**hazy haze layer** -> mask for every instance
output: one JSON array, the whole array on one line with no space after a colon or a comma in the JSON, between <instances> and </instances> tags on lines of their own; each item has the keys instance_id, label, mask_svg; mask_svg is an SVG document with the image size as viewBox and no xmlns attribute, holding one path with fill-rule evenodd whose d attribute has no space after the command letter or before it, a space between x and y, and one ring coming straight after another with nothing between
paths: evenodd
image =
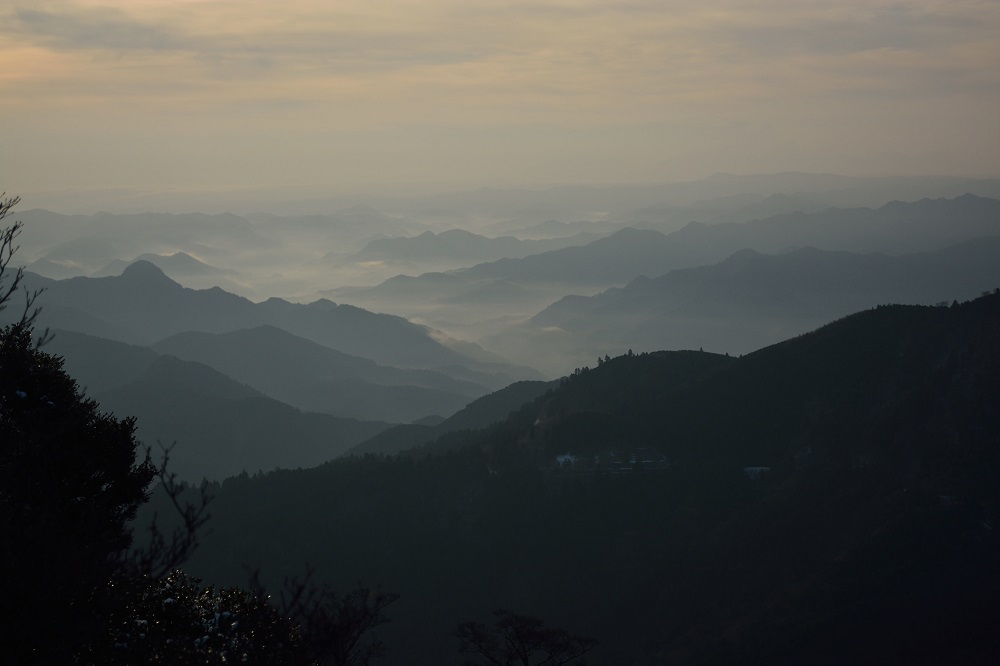
<instances>
[{"instance_id":1,"label":"hazy haze layer","mask_svg":"<svg viewBox=\"0 0 1000 666\"><path fill-rule=\"evenodd\" d=\"M696 178L710 172L825 171L860 174L952 173L990 176L1000 169L1000 4L990 1L900 3L869 0L798 3L768 0L696 3L658 0L586 2L342 1L247 2L142 0L111 7L102 1L41 1L0 8L0 134L5 149L0 171L3 190L22 194L121 187L129 193L282 188L297 196L377 185L430 186L642 182ZM52 206L38 195L30 205ZM190 210L181 197L174 210Z\"/></svg>"}]
</instances>

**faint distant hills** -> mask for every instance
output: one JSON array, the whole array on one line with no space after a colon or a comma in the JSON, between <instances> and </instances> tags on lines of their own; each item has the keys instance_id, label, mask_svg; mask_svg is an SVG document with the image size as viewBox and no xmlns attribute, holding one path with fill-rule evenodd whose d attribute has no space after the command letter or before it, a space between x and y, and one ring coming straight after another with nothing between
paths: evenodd
<instances>
[{"instance_id":1,"label":"faint distant hills","mask_svg":"<svg viewBox=\"0 0 1000 666\"><path fill-rule=\"evenodd\" d=\"M177 252L170 255L162 255L147 253L140 255L131 261L115 260L103 268L90 274L90 277L107 277L120 275L130 265L139 261L146 261L153 264L173 280L189 288L202 289L217 287L230 291L239 290L245 285L245 279L238 270L221 268L207 264L184 252ZM39 270L39 261L28 268L34 270Z\"/></svg>"},{"instance_id":2,"label":"faint distant hills","mask_svg":"<svg viewBox=\"0 0 1000 666\"><path fill-rule=\"evenodd\" d=\"M744 222L780 214L819 212L828 208L879 207L892 200L913 201L922 198L953 198L965 193L1000 199L1000 180L945 177L858 178L827 174L780 173L743 175L719 174L689 182L610 186L568 186L527 189L483 189L412 196L331 196L322 192L309 195L246 190L238 192L130 192L26 194L24 204L66 210L129 210L138 212L65 215L38 209L21 212L25 226L20 257L36 272L54 278L93 275L113 262L128 261L147 253L166 257L182 252L210 266L238 271L241 278L212 284L163 266L166 273L186 287L219 286L257 301L276 295L300 302L315 300L321 291L348 285L373 285L397 274L449 270L499 258L524 256L519 249L500 249L507 241L492 243L492 250L463 257L442 249L431 252L426 261L353 260L370 242L382 239L417 238L427 230L439 236L458 229L487 238L551 241L585 233L606 235L626 226L672 232L689 223Z\"/></svg>"},{"instance_id":3,"label":"faint distant hills","mask_svg":"<svg viewBox=\"0 0 1000 666\"><path fill-rule=\"evenodd\" d=\"M601 287L623 283L644 272L661 272L661 267L669 264L672 254L670 244L661 232L626 228L582 246L563 248L521 258L505 258L454 271L424 274L416 277L396 276L374 287L355 289L347 288L334 290L338 298L372 307L423 316L429 304L437 306L450 302L462 304L476 303L480 306L497 306L495 311L500 311L504 305L512 306L515 312L551 301L552 295L582 286Z\"/></svg>"},{"instance_id":4,"label":"faint distant hills","mask_svg":"<svg viewBox=\"0 0 1000 666\"><path fill-rule=\"evenodd\" d=\"M745 353L810 330L846 314L886 303L931 304L972 298L1000 286L1000 235L968 241L942 250L894 256L877 253L866 254L805 248L777 255L765 255L753 250L742 250L714 265L672 271L655 278L640 277L621 288L612 289L591 297L569 296L551 305L525 323L503 331L484 342L498 349L532 349L534 362L553 359L553 365L578 364L604 354L616 355L628 349L709 349L716 352Z\"/></svg>"},{"instance_id":5,"label":"faint distant hills","mask_svg":"<svg viewBox=\"0 0 1000 666\"><path fill-rule=\"evenodd\" d=\"M169 255L181 252L196 256L209 263L219 262L224 266L237 251L252 254L266 249L270 245L268 236L243 217L231 214L210 215L199 213L178 214L148 213L121 215L102 213L91 215L63 215L44 210L33 209L19 213L18 218L24 222L23 244L28 256L65 269L78 271L73 275L87 275L103 269L114 261L147 253Z\"/></svg>"},{"instance_id":6,"label":"faint distant hills","mask_svg":"<svg viewBox=\"0 0 1000 666\"><path fill-rule=\"evenodd\" d=\"M488 321L492 327L504 316L511 320L534 313L569 292L591 295L610 287L621 287L639 276L656 277L672 270L716 263L746 248L763 253L777 253L805 247L833 250L895 254L933 250L983 236L1000 235L1000 201L968 194L951 199L923 199L913 202L894 202L875 208L829 209L815 213L790 213L742 223L733 222L714 224L692 223L668 235L652 229L625 229L582 246L564 248L520 258L507 258L459 270L415 276L397 276L372 288L335 290L336 298L366 307L422 318L431 325L445 327L466 324L471 337L483 338L490 332L476 322Z\"/></svg>"},{"instance_id":7,"label":"faint distant hills","mask_svg":"<svg viewBox=\"0 0 1000 666\"><path fill-rule=\"evenodd\" d=\"M637 222L634 211L658 207L673 210L678 214L658 219L644 219L650 224L660 223L665 232L692 221L722 221L731 214L733 222L754 219L753 206L760 206L759 214L770 215L798 210L805 212L833 207L878 207L893 200L914 201L923 198L952 198L968 193L1000 199L1000 180L942 176L893 177L857 177L829 174L784 172L769 174L716 174L697 180L669 183L602 186L563 186L529 189L484 187L480 189L403 198L366 198L369 204L381 210L406 210L410 219L431 223L445 219L453 228L459 220L467 220L461 226L491 235L522 234L525 229L553 220L568 223L583 221L598 222ZM786 196L806 207L782 208L778 199L762 205L772 195ZM738 211L748 207L749 217ZM716 212L706 215L713 208Z\"/></svg>"},{"instance_id":8,"label":"faint distant hills","mask_svg":"<svg viewBox=\"0 0 1000 666\"><path fill-rule=\"evenodd\" d=\"M176 275L196 277L210 276L214 277L223 276L235 277L240 275L237 270L219 268L206 264L183 252L178 252L171 255L160 255L149 253L142 254L131 261L115 260L103 268L91 274L90 277L106 277L120 275L129 265L138 261L147 261L156 266L167 275L176 280Z\"/></svg>"},{"instance_id":9,"label":"faint distant hills","mask_svg":"<svg viewBox=\"0 0 1000 666\"><path fill-rule=\"evenodd\" d=\"M484 188L433 193L414 191L379 194L331 194L328 188L248 188L232 191L157 191L121 189L98 191L39 192L31 194L33 205L58 210L88 211L105 210L136 212L155 210L178 212L197 210L209 213L231 212L252 217L259 211L282 211L286 217L326 217L356 210L376 209L417 221L486 219L498 222L509 232L511 223L536 224L548 219L573 220L594 219L594 211L613 214L663 203L686 206L699 201L743 194L767 196L775 193L821 195L824 203L831 206L877 206L894 199L912 200L924 197L954 197L966 192L1000 198L1000 180L949 176L859 177L818 173L782 172L764 174L739 174L719 173L691 181L613 185L589 185L524 188Z\"/></svg>"},{"instance_id":10,"label":"faint distant hills","mask_svg":"<svg viewBox=\"0 0 1000 666\"><path fill-rule=\"evenodd\" d=\"M357 262L382 261L397 265L408 264L418 265L447 264L451 266L464 264L468 265L510 257L520 257L570 246L583 245L603 235L595 232L582 232L570 236L539 240L523 240L512 236L488 237L460 229L453 229L437 233L426 231L414 237L377 239L370 241L362 251L351 258Z\"/></svg>"},{"instance_id":11,"label":"faint distant hills","mask_svg":"<svg viewBox=\"0 0 1000 666\"><path fill-rule=\"evenodd\" d=\"M218 286L251 298L285 295L307 297L320 285L333 278L356 280L357 272L337 273L324 258L332 253L352 254L376 237L410 235L425 230L420 225L361 206L352 206L328 215L293 216L184 213L180 214L157 213L65 215L39 209L23 211L18 217L24 222L21 261L27 261L31 270L52 278L114 275L137 257L157 264L174 279L193 289Z\"/></svg>"}]
</instances>

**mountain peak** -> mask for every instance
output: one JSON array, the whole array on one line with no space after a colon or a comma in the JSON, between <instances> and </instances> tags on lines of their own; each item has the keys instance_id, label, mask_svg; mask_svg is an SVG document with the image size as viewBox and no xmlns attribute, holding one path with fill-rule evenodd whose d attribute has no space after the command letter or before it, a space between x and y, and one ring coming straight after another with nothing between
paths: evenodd
<instances>
[{"instance_id":1,"label":"mountain peak","mask_svg":"<svg viewBox=\"0 0 1000 666\"><path fill-rule=\"evenodd\" d=\"M137 260L126 267L121 274L121 277L136 281L166 283L175 284L161 269L151 262L147 260Z\"/></svg>"}]
</instances>

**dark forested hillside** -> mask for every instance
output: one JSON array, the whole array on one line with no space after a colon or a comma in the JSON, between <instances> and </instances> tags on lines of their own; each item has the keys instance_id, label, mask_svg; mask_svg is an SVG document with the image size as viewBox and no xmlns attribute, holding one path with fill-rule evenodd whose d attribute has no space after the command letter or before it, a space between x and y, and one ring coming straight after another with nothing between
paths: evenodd
<instances>
[{"instance_id":1,"label":"dark forested hillside","mask_svg":"<svg viewBox=\"0 0 1000 666\"><path fill-rule=\"evenodd\" d=\"M392 454L435 440L447 433L465 430L480 430L505 419L512 412L550 390L557 382L527 381L515 383L471 402L450 417L434 424L414 423L399 425L383 431L349 450L347 454L385 453Z\"/></svg>"},{"instance_id":2,"label":"dark forested hillside","mask_svg":"<svg viewBox=\"0 0 1000 666\"><path fill-rule=\"evenodd\" d=\"M1000 613L1000 546L996 533L1000 463L1000 293L949 307L886 306L852 315L811 333L739 358L696 352L631 353L573 373L559 388L524 405L503 422L484 430L449 433L426 447L392 458L373 456L338 461L310 470L231 479L218 486L212 531L191 563L191 571L222 583L242 582L244 564L277 579L311 562L322 576L345 588L362 579L402 594L384 634L388 663L459 663L453 629L465 619L485 619L493 608L508 608L600 640L589 661L601 664L993 663L1000 651L992 620Z\"/></svg>"}]
</instances>

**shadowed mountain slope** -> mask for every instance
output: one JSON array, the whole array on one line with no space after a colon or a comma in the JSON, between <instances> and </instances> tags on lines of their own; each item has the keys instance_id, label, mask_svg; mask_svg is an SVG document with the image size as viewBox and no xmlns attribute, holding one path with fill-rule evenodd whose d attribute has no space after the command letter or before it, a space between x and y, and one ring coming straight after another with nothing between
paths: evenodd
<instances>
[{"instance_id":1,"label":"shadowed mountain slope","mask_svg":"<svg viewBox=\"0 0 1000 666\"><path fill-rule=\"evenodd\" d=\"M271 325L224 333L182 333L156 343L151 347L158 352L206 364L277 399L302 409L347 417L406 423L431 414L450 415L474 398L488 392L489 388L429 370L405 370L379 365L370 360L340 353Z\"/></svg>"},{"instance_id":2,"label":"shadowed mountain slope","mask_svg":"<svg viewBox=\"0 0 1000 666\"><path fill-rule=\"evenodd\" d=\"M240 580L243 562L279 580L305 560L336 585L372 579L403 595L384 634L388 659L417 664L460 663L450 631L458 622L496 607L514 608L602 641L587 660L596 664L790 664L813 663L991 663L1000 652L992 621L1000 610L999 544L994 530L1000 498L995 480L1000 468L1000 293L951 307L885 306L846 317L815 331L737 359L694 351L625 355L569 376L558 389L536 399L486 431L447 434L428 450L388 459L373 456L340 460L315 469L230 480L217 488L213 530L191 562L191 571L215 581Z\"/></svg>"},{"instance_id":3,"label":"shadowed mountain slope","mask_svg":"<svg viewBox=\"0 0 1000 666\"><path fill-rule=\"evenodd\" d=\"M512 412L555 387L558 382L521 381L473 401L450 417L436 424L406 424L390 428L349 450L346 454L359 455L371 453L394 454L432 441L447 433L464 430L480 430L504 419Z\"/></svg>"},{"instance_id":4,"label":"shadowed mountain slope","mask_svg":"<svg viewBox=\"0 0 1000 666\"><path fill-rule=\"evenodd\" d=\"M324 414L304 412L272 399L245 385L238 383L207 366L160 355L133 381L121 386L92 394L104 408L117 414L137 417L139 439L156 450L155 443L172 447L171 468L186 480L221 479L247 469L252 471L313 466L334 458L350 447L386 428L389 424L338 418Z\"/></svg>"}]
</instances>

